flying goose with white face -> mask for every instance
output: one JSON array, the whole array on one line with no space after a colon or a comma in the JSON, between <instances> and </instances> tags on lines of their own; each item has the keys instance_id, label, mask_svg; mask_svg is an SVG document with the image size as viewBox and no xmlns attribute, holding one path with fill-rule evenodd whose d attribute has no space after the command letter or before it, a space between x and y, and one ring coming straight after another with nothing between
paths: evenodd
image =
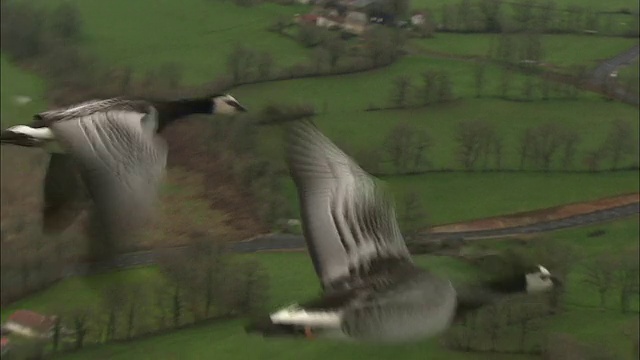
<instances>
[{"instance_id":1,"label":"flying goose with white face","mask_svg":"<svg viewBox=\"0 0 640 360\"><path fill-rule=\"evenodd\" d=\"M88 199L92 200L91 237L95 251L108 253L114 250L114 240L131 234L152 217L159 186L164 176L168 150L165 141L157 134L173 121L194 114L215 114L230 115L247 111L229 94L216 94L208 97L167 101L126 98L116 98L88 101L64 108L42 112L35 115L31 125L16 125L0 132L0 143L29 147L46 147L50 144L57 144L63 153L52 152L45 180L45 203L43 211L43 229L46 234L57 234L67 228L76 218L84 208Z\"/></svg>"},{"instance_id":2,"label":"flying goose with white face","mask_svg":"<svg viewBox=\"0 0 640 360\"><path fill-rule=\"evenodd\" d=\"M304 120L288 125L286 139L286 155L290 172L298 191L304 235L313 265L324 292L319 298L304 304L285 307L263 318L250 322L244 329L267 336L290 336L305 335L309 338L328 338L381 343L393 343L418 340L437 335L448 329L455 317L478 308L509 294L545 292L551 290L558 281L543 267L521 268L519 274L459 288L450 281L414 264L399 229L392 200L370 176L316 128L310 120Z\"/></svg>"}]
</instances>

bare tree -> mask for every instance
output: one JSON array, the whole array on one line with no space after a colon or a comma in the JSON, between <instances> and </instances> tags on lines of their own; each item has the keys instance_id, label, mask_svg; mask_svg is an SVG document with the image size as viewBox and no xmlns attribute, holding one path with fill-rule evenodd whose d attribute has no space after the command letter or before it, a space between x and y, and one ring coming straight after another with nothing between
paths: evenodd
<instances>
[{"instance_id":1,"label":"bare tree","mask_svg":"<svg viewBox=\"0 0 640 360\"><path fill-rule=\"evenodd\" d=\"M622 161L637 152L637 140L636 133L631 122L619 119L615 119L612 123L604 143L603 147L607 154L611 159L611 170L617 169L621 161Z\"/></svg>"},{"instance_id":2,"label":"bare tree","mask_svg":"<svg viewBox=\"0 0 640 360\"><path fill-rule=\"evenodd\" d=\"M249 56L250 49L242 45L236 45L227 58L227 64L230 73L234 82L237 83L243 80L246 76L246 66L247 60Z\"/></svg>"},{"instance_id":3,"label":"bare tree","mask_svg":"<svg viewBox=\"0 0 640 360\"><path fill-rule=\"evenodd\" d=\"M434 71L427 71L422 74L422 85L419 96L420 98L420 103L424 105L429 104L436 101L437 81L438 74Z\"/></svg>"},{"instance_id":4,"label":"bare tree","mask_svg":"<svg viewBox=\"0 0 640 360\"><path fill-rule=\"evenodd\" d=\"M394 81L394 86L391 98L392 104L397 107L405 107L409 97L409 93L411 88L411 79L407 76L398 76Z\"/></svg>"},{"instance_id":5,"label":"bare tree","mask_svg":"<svg viewBox=\"0 0 640 360\"><path fill-rule=\"evenodd\" d=\"M504 99L508 98L511 85L511 83L513 76L513 71L510 69L503 68L501 72L500 80L499 85L499 92L500 96Z\"/></svg>"},{"instance_id":6,"label":"bare tree","mask_svg":"<svg viewBox=\"0 0 640 360\"><path fill-rule=\"evenodd\" d=\"M61 40L74 43L81 39L83 32L83 24L81 15L77 6L68 2L63 2L53 9L47 18L50 23L51 33L58 37Z\"/></svg>"},{"instance_id":7,"label":"bare tree","mask_svg":"<svg viewBox=\"0 0 640 360\"><path fill-rule=\"evenodd\" d=\"M489 336L491 344L491 351L498 351L498 346L497 342L500 336L502 328L502 320L501 316L502 312L503 304L498 302L485 307L483 311L485 318L484 320L485 330Z\"/></svg>"},{"instance_id":8,"label":"bare tree","mask_svg":"<svg viewBox=\"0 0 640 360\"><path fill-rule=\"evenodd\" d=\"M496 137L493 143L493 150L495 162L495 169L497 170L501 170L502 168L502 158L503 152L504 142L502 137L496 136Z\"/></svg>"},{"instance_id":9,"label":"bare tree","mask_svg":"<svg viewBox=\"0 0 640 360\"><path fill-rule=\"evenodd\" d=\"M558 151L561 147L565 128L553 122L549 122L540 125L532 129L532 143L531 154L534 161L542 170L549 171L553 160Z\"/></svg>"},{"instance_id":10,"label":"bare tree","mask_svg":"<svg viewBox=\"0 0 640 360\"><path fill-rule=\"evenodd\" d=\"M237 267L233 273L236 276L232 278L233 284L231 284L227 296L228 307L241 314L253 316L263 311L268 299L269 278L266 272L260 263L253 260L236 265Z\"/></svg>"},{"instance_id":11,"label":"bare tree","mask_svg":"<svg viewBox=\"0 0 640 360\"><path fill-rule=\"evenodd\" d=\"M519 165L520 170L523 170L526 164L527 159L531 158L531 153L533 145L534 137L533 130L530 128L526 128L523 132L520 137L520 144L519 148L520 158L520 167Z\"/></svg>"},{"instance_id":12,"label":"bare tree","mask_svg":"<svg viewBox=\"0 0 640 360\"><path fill-rule=\"evenodd\" d=\"M364 36L365 42L365 46L367 50L368 56L372 61L374 66L386 65L392 63L398 56L399 49L401 49L404 43L404 35L398 31L384 27L376 26L367 31Z\"/></svg>"},{"instance_id":13,"label":"bare tree","mask_svg":"<svg viewBox=\"0 0 640 360\"><path fill-rule=\"evenodd\" d=\"M419 224L423 221L426 216L426 214L421 198L417 192L413 191L408 191L403 198L403 215L402 220L404 227L404 231L416 229Z\"/></svg>"},{"instance_id":14,"label":"bare tree","mask_svg":"<svg viewBox=\"0 0 640 360\"><path fill-rule=\"evenodd\" d=\"M125 286L119 283L117 283L104 289L103 296L104 305L106 310L106 341L110 341L115 339L117 335L117 327L119 315L121 315L124 309L125 301Z\"/></svg>"},{"instance_id":15,"label":"bare tree","mask_svg":"<svg viewBox=\"0 0 640 360\"><path fill-rule=\"evenodd\" d=\"M450 101L454 99L453 88L453 84L449 75L447 72L439 72L437 79L438 86L437 87L437 96L438 102L446 102Z\"/></svg>"},{"instance_id":16,"label":"bare tree","mask_svg":"<svg viewBox=\"0 0 640 360\"><path fill-rule=\"evenodd\" d=\"M85 338L88 331L88 321L90 316L90 312L84 309L78 309L73 312L71 317L73 322L74 331L75 337L75 348L80 349L83 347Z\"/></svg>"},{"instance_id":17,"label":"bare tree","mask_svg":"<svg viewBox=\"0 0 640 360\"><path fill-rule=\"evenodd\" d=\"M604 308L606 304L607 295L612 289L614 285L615 275L615 265L614 260L610 254L606 253L599 256L585 266L585 275L583 282L592 287L599 293L599 307Z\"/></svg>"},{"instance_id":18,"label":"bare tree","mask_svg":"<svg viewBox=\"0 0 640 360\"><path fill-rule=\"evenodd\" d=\"M485 71L486 65L482 62L477 62L474 67L474 76L476 92L476 97L480 98L482 96L484 87L485 85ZM489 0L492 1L494 0Z\"/></svg>"},{"instance_id":19,"label":"bare tree","mask_svg":"<svg viewBox=\"0 0 640 360\"><path fill-rule=\"evenodd\" d=\"M568 170L572 168L576 152L577 152L577 147L581 140L580 136L575 129L565 128L562 133L563 151L562 165L565 170Z\"/></svg>"},{"instance_id":20,"label":"bare tree","mask_svg":"<svg viewBox=\"0 0 640 360\"><path fill-rule=\"evenodd\" d=\"M630 304L632 296L637 296L640 289L639 281L640 282L639 270L640 272L638 257L638 250L637 248L624 254L618 259L617 264L618 264L615 276L619 292L620 310L625 313L630 311Z\"/></svg>"},{"instance_id":21,"label":"bare tree","mask_svg":"<svg viewBox=\"0 0 640 360\"><path fill-rule=\"evenodd\" d=\"M526 348L527 340L531 333L539 328L539 327L535 320L541 317L540 305L537 303L529 303L520 301L516 304L517 314L517 320L519 331L519 349L521 353L526 353L528 349Z\"/></svg>"},{"instance_id":22,"label":"bare tree","mask_svg":"<svg viewBox=\"0 0 640 360\"><path fill-rule=\"evenodd\" d=\"M397 171L404 172L418 168L425 165L430 166L429 158L424 154L431 146L431 138L425 130L416 128L405 122L402 122L395 125L388 134L385 139L385 149Z\"/></svg>"},{"instance_id":23,"label":"bare tree","mask_svg":"<svg viewBox=\"0 0 640 360\"><path fill-rule=\"evenodd\" d=\"M487 32L491 32L493 33L502 31L502 23L500 10L502 3L500 0L481 0L479 4L480 6L480 11L482 12L484 19L484 30Z\"/></svg>"},{"instance_id":24,"label":"bare tree","mask_svg":"<svg viewBox=\"0 0 640 360\"><path fill-rule=\"evenodd\" d=\"M491 123L485 120L470 120L459 122L456 131L456 140L458 144L457 154L458 160L465 170L474 170L478 160L484 155L485 157L490 153L493 142L496 137L496 133L495 126Z\"/></svg>"},{"instance_id":25,"label":"bare tree","mask_svg":"<svg viewBox=\"0 0 640 360\"><path fill-rule=\"evenodd\" d=\"M584 158L584 162L587 167L589 171L594 172L599 171L601 163L605 156L606 150L602 147L600 147L590 151L586 154Z\"/></svg>"},{"instance_id":26,"label":"bare tree","mask_svg":"<svg viewBox=\"0 0 640 360\"><path fill-rule=\"evenodd\" d=\"M346 45L344 41L337 37L333 37L325 42L323 46L326 50L328 54L328 58L330 67L333 71L337 66L339 61L345 54L347 50Z\"/></svg>"}]
</instances>

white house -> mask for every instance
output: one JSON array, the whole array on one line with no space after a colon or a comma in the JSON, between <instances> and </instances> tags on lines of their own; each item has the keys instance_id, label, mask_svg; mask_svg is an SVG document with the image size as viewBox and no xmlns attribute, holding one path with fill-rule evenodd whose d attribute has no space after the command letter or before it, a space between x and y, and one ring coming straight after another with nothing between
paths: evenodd
<instances>
[{"instance_id":1,"label":"white house","mask_svg":"<svg viewBox=\"0 0 640 360\"><path fill-rule=\"evenodd\" d=\"M365 13L357 11L349 11L346 16L344 22L343 29L348 32L359 35L365 31L368 22L367 20L367 16Z\"/></svg>"},{"instance_id":2,"label":"white house","mask_svg":"<svg viewBox=\"0 0 640 360\"><path fill-rule=\"evenodd\" d=\"M11 314L4 325L4 327L12 333L28 337L39 338L49 338L52 334L53 329L56 321L56 316L47 316L36 313L32 311L24 310L19 310Z\"/></svg>"},{"instance_id":3,"label":"white house","mask_svg":"<svg viewBox=\"0 0 640 360\"><path fill-rule=\"evenodd\" d=\"M424 14L420 13L417 13L413 15L410 20L412 25L417 26L423 25L426 21L426 18Z\"/></svg>"}]
</instances>

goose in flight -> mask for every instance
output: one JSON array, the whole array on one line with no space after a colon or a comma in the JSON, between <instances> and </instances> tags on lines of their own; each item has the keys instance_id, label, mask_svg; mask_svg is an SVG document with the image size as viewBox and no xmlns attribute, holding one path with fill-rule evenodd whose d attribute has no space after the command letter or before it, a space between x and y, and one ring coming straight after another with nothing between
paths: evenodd
<instances>
[{"instance_id":1,"label":"goose in flight","mask_svg":"<svg viewBox=\"0 0 640 360\"><path fill-rule=\"evenodd\" d=\"M101 258L114 250L115 240L130 234L152 216L159 186L164 176L168 150L165 141L157 134L174 120L196 113L230 115L247 111L229 94L216 94L208 97L167 101L160 101L129 98L115 98L89 101L59 109L42 112L35 115L31 125L17 125L0 132L0 143L29 147L48 148L49 144L56 144L63 152L52 152L44 183L43 231L48 234L56 234L66 229L76 218L85 207L86 201L90 199L93 205L89 228L93 255Z\"/></svg>"},{"instance_id":2,"label":"goose in flight","mask_svg":"<svg viewBox=\"0 0 640 360\"><path fill-rule=\"evenodd\" d=\"M437 335L448 328L455 317L480 307L504 296L516 293L535 293L548 291L560 282L542 266L522 267L512 276L462 287L456 286L450 281L414 264L399 229L392 200L374 181L368 174L318 130L310 120L296 121L288 127L286 137L286 156L291 175L297 188L304 235L313 265L322 287L322 296L305 304L289 306L251 322L244 328L248 332L255 332L267 336L301 336L385 343L413 341Z\"/></svg>"}]
</instances>

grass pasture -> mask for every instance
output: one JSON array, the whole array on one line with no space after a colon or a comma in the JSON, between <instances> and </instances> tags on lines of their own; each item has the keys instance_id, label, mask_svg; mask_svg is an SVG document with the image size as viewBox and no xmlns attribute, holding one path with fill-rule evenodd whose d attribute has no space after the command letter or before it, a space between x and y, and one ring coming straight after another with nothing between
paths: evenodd
<instances>
[{"instance_id":1,"label":"grass pasture","mask_svg":"<svg viewBox=\"0 0 640 360\"><path fill-rule=\"evenodd\" d=\"M631 10L637 9L638 6L636 2L629 0L614 0L605 2L601 2L597 0L555 0L554 3L558 9L563 9L569 6L574 5L583 6L581 7L602 11L616 11L623 8L627 8ZM459 4L461 1L441 0L415 0L411 2L413 8L423 8L425 7L433 9L440 9L442 5L455 4ZM506 8L507 6L502 5Z\"/></svg>"},{"instance_id":2,"label":"grass pasture","mask_svg":"<svg viewBox=\"0 0 640 360\"><path fill-rule=\"evenodd\" d=\"M98 0L71 0L79 8L87 35L82 49L103 61L102 66L131 66L136 74L141 75L164 64L172 63L180 66L183 71L184 81L188 84L198 84L207 82L226 72L227 56L235 46L241 44L257 49L271 52L277 64L283 67L307 59L307 52L293 41L267 31L267 27L280 16L292 16L296 13L305 13L306 6L283 6L267 3L250 8L238 6L230 1L215 1L193 0L182 1L164 0L144 0L132 2L125 0L118 0L106 2ZM63 0L47 1L47 6L53 6Z\"/></svg>"},{"instance_id":3,"label":"grass pasture","mask_svg":"<svg viewBox=\"0 0 640 360\"><path fill-rule=\"evenodd\" d=\"M567 68L574 65L584 65L590 68L595 67L601 61L612 57L638 44L638 39L581 35L542 35L542 42L543 55L542 62L558 67ZM439 33L430 39L416 39L411 42L419 48L438 53L462 56L490 56L492 49L497 48L500 35L490 34L463 34Z\"/></svg>"},{"instance_id":4,"label":"grass pasture","mask_svg":"<svg viewBox=\"0 0 640 360\"><path fill-rule=\"evenodd\" d=\"M419 198L427 215L418 225L423 227L501 215L550 207L572 202L587 201L614 195L639 191L638 183L639 177L637 172L618 172L601 174L533 173L432 173L422 175L400 176L386 176L382 178L393 195L399 217L404 216L404 200L410 194ZM286 193L291 203L297 207L298 199L292 181L286 181Z\"/></svg>"},{"instance_id":5,"label":"grass pasture","mask_svg":"<svg viewBox=\"0 0 640 360\"><path fill-rule=\"evenodd\" d=\"M618 82L626 86L629 90L633 91L637 94L639 90L640 84L640 68L639 70L640 64L639 60L637 58L628 65L621 67L618 73Z\"/></svg>"},{"instance_id":6,"label":"grass pasture","mask_svg":"<svg viewBox=\"0 0 640 360\"><path fill-rule=\"evenodd\" d=\"M44 95L45 84L40 78L21 69L8 61L3 55L0 59L0 72L2 75L0 78L0 123L2 128L31 121L33 114L43 110L46 106ZM31 98L30 102L23 104L16 102L16 97L27 96Z\"/></svg>"},{"instance_id":7,"label":"grass pasture","mask_svg":"<svg viewBox=\"0 0 640 360\"><path fill-rule=\"evenodd\" d=\"M237 320L210 325L205 325L139 340L134 342L103 345L72 354L56 357L62 359L197 359L213 356L226 359L243 359L248 358L269 359L275 356L286 359L297 359L301 357L315 359L330 357L336 359L397 358L410 359L428 356L434 359L534 359L528 356L463 353L453 353L439 346L437 339L396 347L282 340L266 340L253 336L247 336L242 329L243 321ZM572 334L582 341L589 341L595 344L606 344L625 359L629 358L630 341L622 334L638 317L637 313L621 314L617 307L613 293L607 306L604 310L592 307L597 303L597 293L580 281L583 265L575 265L567 291L568 309L562 315L543 320L540 331L546 334L554 332L564 332ZM151 282L159 280L157 270L151 267L80 279L73 279L64 281L38 295L2 310L3 319L16 308L29 308L42 311L54 311L62 306L83 306L100 303L98 292L117 281L136 281ZM239 257L257 259L266 267L271 279L271 307L274 308L315 296L319 290L307 253L266 253L245 255ZM629 219L585 228L560 231L546 235L546 237L575 245L583 255L580 259L587 260L601 252L605 248L615 253L623 252L638 244L638 219ZM446 257L428 256L417 256L416 261L421 265L426 266L441 274L462 280L471 274L472 268L458 260ZM482 249L504 248L506 243L498 241L482 242ZM602 229L607 232L600 237L590 238L585 235L596 229ZM607 326L592 326L597 323Z\"/></svg>"}]
</instances>

